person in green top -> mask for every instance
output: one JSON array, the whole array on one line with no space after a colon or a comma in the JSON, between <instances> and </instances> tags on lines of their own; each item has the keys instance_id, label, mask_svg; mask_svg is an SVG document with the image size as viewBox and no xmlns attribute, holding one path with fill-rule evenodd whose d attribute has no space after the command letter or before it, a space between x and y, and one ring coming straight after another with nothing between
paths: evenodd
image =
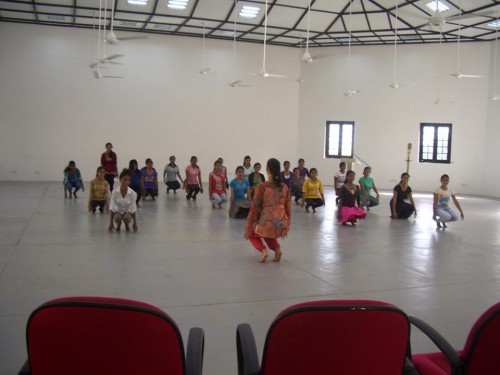
<instances>
[{"instance_id":1,"label":"person in green top","mask_svg":"<svg viewBox=\"0 0 500 375\"><path fill-rule=\"evenodd\" d=\"M375 185L373 178L370 177L371 171L371 167L368 166L364 168L363 175L359 180L360 188L360 197L362 206L366 206L368 211L372 207L379 205L379 193ZM376 197L372 195L372 189L375 193Z\"/></svg>"}]
</instances>

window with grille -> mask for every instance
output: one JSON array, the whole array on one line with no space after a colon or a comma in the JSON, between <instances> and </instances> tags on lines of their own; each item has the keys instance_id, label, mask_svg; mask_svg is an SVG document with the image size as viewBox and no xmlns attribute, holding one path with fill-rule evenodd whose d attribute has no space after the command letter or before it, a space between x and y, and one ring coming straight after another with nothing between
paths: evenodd
<instances>
[{"instance_id":1,"label":"window with grille","mask_svg":"<svg viewBox=\"0 0 500 375\"><path fill-rule=\"evenodd\" d=\"M328 121L326 125L325 158L353 158L354 125L354 122L338 121Z\"/></svg>"},{"instance_id":2,"label":"window with grille","mask_svg":"<svg viewBox=\"0 0 500 375\"><path fill-rule=\"evenodd\" d=\"M438 163L451 163L451 148L452 124L435 124L423 123L420 127L420 136L419 159L420 162Z\"/></svg>"}]
</instances>

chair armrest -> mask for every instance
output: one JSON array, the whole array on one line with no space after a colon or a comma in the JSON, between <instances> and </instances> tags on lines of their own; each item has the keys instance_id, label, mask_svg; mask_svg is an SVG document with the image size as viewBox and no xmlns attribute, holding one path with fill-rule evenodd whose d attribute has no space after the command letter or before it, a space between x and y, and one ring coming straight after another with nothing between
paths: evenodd
<instances>
[{"instance_id":1,"label":"chair armrest","mask_svg":"<svg viewBox=\"0 0 500 375\"><path fill-rule=\"evenodd\" d=\"M29 362L27 359L26 361L21 369L18 374L19 375L31 375L31 371L30 367Z\"/></svg>"},{"instance_id":2,"label":"chair armrest","mask_svg":"<svg viewBox=\"0 0 500 375\"><path fill-rule=\"evenodd\" d=\"M187 344L186 363L186 375L201 375L202 373L204 353L204 332L202 328L196 327L190 328L189 335Z\"/></svg>"},{"instance_id":3,"label":"chair armrest","mask_svg":"<svg viewBox=\"0 0 500 375\"><path fill-rule=\"evenodd\" d=\"M238 375L258 375L260 370L259 361L254 335L251 326L248 324L244 323L237 326L237 336L236 334L237 349Z\"/></svg>"},{"instance_id":4,"label":"chair armrest","mask_svg":"<svg viewBox=\"0 0 500 375\"><path fill-rule=\"evenodd\" d=\"M416 327L428 337L437 347L444 355L450 363L453 373L458 368L464 365L458 353L444 337L426 322L420 319L413 316L409 316L410 323Z\"/></svg>"}]
</instances>

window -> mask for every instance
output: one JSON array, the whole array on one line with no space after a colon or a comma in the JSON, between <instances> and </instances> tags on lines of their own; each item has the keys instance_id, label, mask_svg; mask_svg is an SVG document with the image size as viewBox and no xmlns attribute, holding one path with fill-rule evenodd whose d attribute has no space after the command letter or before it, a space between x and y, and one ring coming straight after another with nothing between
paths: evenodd
<instances>
[{"instance_id":1,"label":"window","mask_svg":"<svg viewBox=\"0 0 500 375\"><path fill-rule=\"evenodd\" d=\"M420 129L420 137L419 160L420 162L439 163L451 163L451 146L452 124L436 124L422 123Z\"/></svg>"},{"instance_id":2,"label":"window","mask_svg":"<svg viewBox=\"0 0 500 375\"><path fill-rule=\"evenodd\" d=\"M342 157L353 158L353 153L354 127L354 122L336 121L328 121L326 125L326 133L325 156L327 158L344 158Z\"/></svg>"}]
</instances>

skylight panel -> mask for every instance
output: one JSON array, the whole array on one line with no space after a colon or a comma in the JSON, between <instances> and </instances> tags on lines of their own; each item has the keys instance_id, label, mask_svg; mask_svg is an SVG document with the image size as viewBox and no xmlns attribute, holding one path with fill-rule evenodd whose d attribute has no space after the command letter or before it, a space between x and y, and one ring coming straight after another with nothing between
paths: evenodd
<instances>
[{"instance_id":1,"label":"skylight panel","mask_svg":"<svg viewBox=\"0 0 500 375\"><path fill-rule=\"evenodd\" d=\"M187 8L188 0L168 0L167 3L167 7L171 9L180 10L184 10Z\"/></svg>"},{"instance_id":2,"label":"skylight panel","mask_svg":"<svg viewBox=\"0 0 500 375\"><path fill-rule=\"evenodd\" d=\"M445 2L437 0L434 0L430 2L425 5L434 12L440 12L438 13L444 12L449 10L449 8L447 4Z\"/></svg>"},{"instance_id":3,"label":"skylight panel","mask_svg":"<svg viewBox=\"0 0 500 375\"><path fill-rule=\"evenodd\" d=\"M259 7L249 6L243 6L240 11L239 16L242 18L251 19L256 18L260 10L260 8Z\"/></svg>"},{"instance_id":4,"label":"skylight panel","mask_svg":"<svg viewBox=\"0 0 500 375\"><path fill-rule=\"evenodd\" d=\"M127 0L127 2L129 5L142 6L146 6L148 1L149 0Z\"/></svg>"},{"instance_id":5,"label":"skylight panel","mask_svg":"<svg viewBox=\"0 0 500 375\"><path fill-rule=\"evenodd\" d=\"M494 28L500 28L500 21L498 20L490 22L486 25L489 27Z\"/></svg>"}]
</instances>

